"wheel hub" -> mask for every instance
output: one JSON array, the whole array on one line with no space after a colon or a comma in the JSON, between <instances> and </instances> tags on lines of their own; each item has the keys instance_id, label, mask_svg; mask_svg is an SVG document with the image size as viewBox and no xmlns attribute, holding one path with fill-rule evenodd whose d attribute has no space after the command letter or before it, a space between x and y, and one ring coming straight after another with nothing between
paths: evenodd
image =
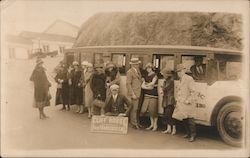
<instances>
[{"instance_id":1,"label":"wheel hub","mask_svg":"<svg viewBox=\"0 0 250 158\"><path fill-rule=\"evenodd\" d=\"M227 133L228 134L232 137L238 139L240 139L242 135L242 124L241 113L239 112L230 112L225 118L224 122L224 126Z\"/></svg>"}]
</instances>

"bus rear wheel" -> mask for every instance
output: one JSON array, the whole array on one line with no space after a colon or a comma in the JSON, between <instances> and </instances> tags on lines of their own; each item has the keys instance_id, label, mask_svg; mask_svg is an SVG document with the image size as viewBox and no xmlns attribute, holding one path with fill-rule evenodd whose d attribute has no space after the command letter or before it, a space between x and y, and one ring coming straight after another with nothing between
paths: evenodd
<instances>
[{"instance_id":1,"label":"bus rear wheel","mask_svg":"<svg viewBox=\"0 0 250 158\"><path fill-rule=\"evenodd\" d=\"M230 102L232 103L228 103L222 107L218 114L217 119L217 128L221 137L224 142L230 145L239 147L240 146L242 145L242 119L243 121L242 112L242 108L239 102Z\"/></svg>"}]
</instances>

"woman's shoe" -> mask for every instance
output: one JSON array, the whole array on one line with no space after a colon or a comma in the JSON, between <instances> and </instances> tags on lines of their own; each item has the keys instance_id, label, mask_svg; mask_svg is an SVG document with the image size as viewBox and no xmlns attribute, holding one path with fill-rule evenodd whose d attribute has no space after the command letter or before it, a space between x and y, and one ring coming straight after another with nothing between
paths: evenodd
<instances>
[{"instance_id":1,"label":"woman's shoe","mask_svg":"<svg viewBox=\"0 0 250 158\"><path fill-rule=\"evenodd\" d=\"M88 119L92 119L90 118L92 117L89 113L88 118Z\"/></svg>"},{"instance_id":2,"label":"woman's shoe","mask_svg":"<svg viewBox=\"0 0 250 158\"><path fill-rule=\"evenodd\" d=\"M174 126L171 134L171 135L175 135L176 133L176 128Z\"/></svg>"},{"instance_id":3,"label":"woman's shoe","mask_svg":"<svg viewBox=\"0 0 250 158\"><path fill-rule=\"evenodd\" d=\"M165 130L165 131L160 132L164 134L169 134L171 132L169 130Z\"/></svg>"},{"instance_id":4,"label":"woman's shoe","mask_svg":"<svg viewBox=\"0 0 250 158\"><path fill-rule=\"evenodd\" d=\"M147 130L152 130L153 128L153 126L149 126L149 127L145 129Z\"/></svg>"},{"instance_id":5,"label":"woman's shoe","mask_svg":"<svg viewBox=\"0 0 250 158\"><path fill-rule=\"evenodd\" d=\"M152 130L153 131L157 131L157 126L154 126Z\"/></svg>"},{"instance_id":6,"label":"woman's shoe","mask_svg":"<svg viewBox=\"0 0 250 158\"><path fill-rule=\"evenodd\" d=\"M71 110L70 109L70 106L68 105L67 111Z\"/></svg>"},{"instance_id":7,"label":"woman's shoe","mask_svg":"<svg viewBox=\"0 0 250 158\"><path fill-rule=\"evenodd\" d=\"M190 138L190 135L187 134L182 137L184 138Z\"/></svg>"},{"instance_id":8,"label":"woman's shoe","mask_svg":"<svg viewBox=\"0 0 250 158\"><path fill-rule=\"evenodd\" d=\"M168 125L166 130L161 133L167 134L171 133L171 127L172 126Z\"/></svg>"},{"instance_id":9,"label":"woman's shoe","mask_svg":"<svg viewBox=\"0 0 250 158\"><path fill-rule=\"evenodd\" d=\"M43 113L43 115L42 113L43 119L50 118L48 116Z\"/></svg>"}]
</instances>

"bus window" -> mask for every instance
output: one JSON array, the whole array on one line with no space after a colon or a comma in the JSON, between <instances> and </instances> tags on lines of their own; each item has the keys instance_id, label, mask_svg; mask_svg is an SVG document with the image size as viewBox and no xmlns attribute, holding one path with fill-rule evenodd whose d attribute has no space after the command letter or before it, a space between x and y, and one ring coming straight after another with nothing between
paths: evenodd
<instances>
[{"instance_id":1,"label":"bus window","mask_svg":"<svg viewBox=\"0 0 250 158\"><path fill-rule=\"evenodd\" d=\"M125 70L126 58L126 54L113 54L111 60L119 69L119 71L121 74L125 74Z\"/></svg>"},{"instance_id":2,"label":"bus window","mask_svg":"<svg viewBox=\"0 0 250 158\"><path fill-rule=\"evenodd\" d=\"M93 62L93 60L92 53L81 53L81 63L83 61L87 61L91 63Z\"/></svg>"},{"instance_id":3,"label":"bus window","mask_svg":"<svg viewBox=\"0 0 250 158\"><path fill-rule=\"evenodd\" d=\"M73 62L74 60L74 54L70 54L66 55L66 64L68 68Z\"/></svg>"},{"instance_id":4,"label":"bus window","mask_svg":"<svg viewBox=\"0 0 250 158\"><path fill-rule=\"evenodd\" d=\"M240 78L241 76L242 70L242 66L241 57L238 55L230 55L220 54L216 54L215 57L218 63L218 80L236 80Z\"/></svg>"},{"instance_id":5,"label":"bus window","mask_svg":"<svg viewBox=\"0 0 250 158\"><path fill-rule=\"evenodd\" d=\"M110 56L108 55L103 54L105 53L95 53L94 56L94 64L101 64L99 63L104 64L105 67L106 64L107 63L110 61Z\"/></svg>"},{"instance_id":6,"label":"bus window","mask_svg":"<svg viewBox=\"0 0 250 158\"><path fill-rule=\"evenodd\" d=\"M171 70L172 72L174 69L174 56L161 56L160 61L160 68L161 70L165 68L167 68Z\"/></svg>"},{"instance_id":7,"label":"bus window","mask_svg":"<svg viewBox=\"0 0 250 158\"><path fill-rule=\"evenodd\" d=\"M183 55L181 59L182 60L182 64L183 64L187 71L186 73L193 77L194 80L205 80L206 78L206 71L205 56L197 55Z\"/></svg>"},{"instance_id":8,"label":"bus window","mask_svg":"<svg viewBox=\"0 0 250 158\"><path fill-rule=\"evenodd\" d=\"M236 80L241 78L242 67L242 63L240 62L227 62L227 72L226 70L227 74L227 79L232 80Z\"/></svg>"},{"instance_id":9,"label":"bus window","mask_svg":"<svg viewBox=\"0 0 250 158\"><path fill-rule=\"evenodd\" d=\"M242 69L242 65L241 62L232 62L220 61L219 64L219 80L236 80L240 78L241 76Z\"/></svg>"}]
</instances>

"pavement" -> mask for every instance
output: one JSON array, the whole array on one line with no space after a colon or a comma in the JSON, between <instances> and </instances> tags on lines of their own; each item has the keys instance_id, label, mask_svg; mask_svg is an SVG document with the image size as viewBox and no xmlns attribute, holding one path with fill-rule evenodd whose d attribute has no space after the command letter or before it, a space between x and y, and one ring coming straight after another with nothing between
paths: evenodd
<instances>
[{"instance_id":1,"label":"pavement","mask_svg":"<svg viewBox=\"0 0 250 158\"><path fill-rule=\"evenodd\" d=\"M35 65L35 60L12 60L5 64L7 68L4 75L5 80L3 80L3 97L1 111L1 137L2 153L9 153L6 151L15 150L27 151L38 150L59 150L82 149L141 149L172 150L181 149L185 150L192 149L204 149L217 150L215 151L238 149L225 144L219 137L218 133L215 129L202 126L199 126L197 130L198 135L196 141L191 143L182 137L184 134L182 127L178 125L177 134L175 135L163 134L159 131L154 132L129 128L128 134L124 135L116 134L112 134L94 133L90 132L90 128L91 120L87 118L87 114L78 114L74 113L73 109L70 111L60 111L61 106L54 106L54 97L52 99L51 106L46 108L45 111L49 118L41 121L38 116L38 110L32 107L33 95L33 84L28 80ZM51 58L49 57L44 60L44 65L48 72L52 83L51 92L53 96L55 96L56 85L53 79L53 69L63 57L59 57Z\"/></svg>"}]
</instances>

